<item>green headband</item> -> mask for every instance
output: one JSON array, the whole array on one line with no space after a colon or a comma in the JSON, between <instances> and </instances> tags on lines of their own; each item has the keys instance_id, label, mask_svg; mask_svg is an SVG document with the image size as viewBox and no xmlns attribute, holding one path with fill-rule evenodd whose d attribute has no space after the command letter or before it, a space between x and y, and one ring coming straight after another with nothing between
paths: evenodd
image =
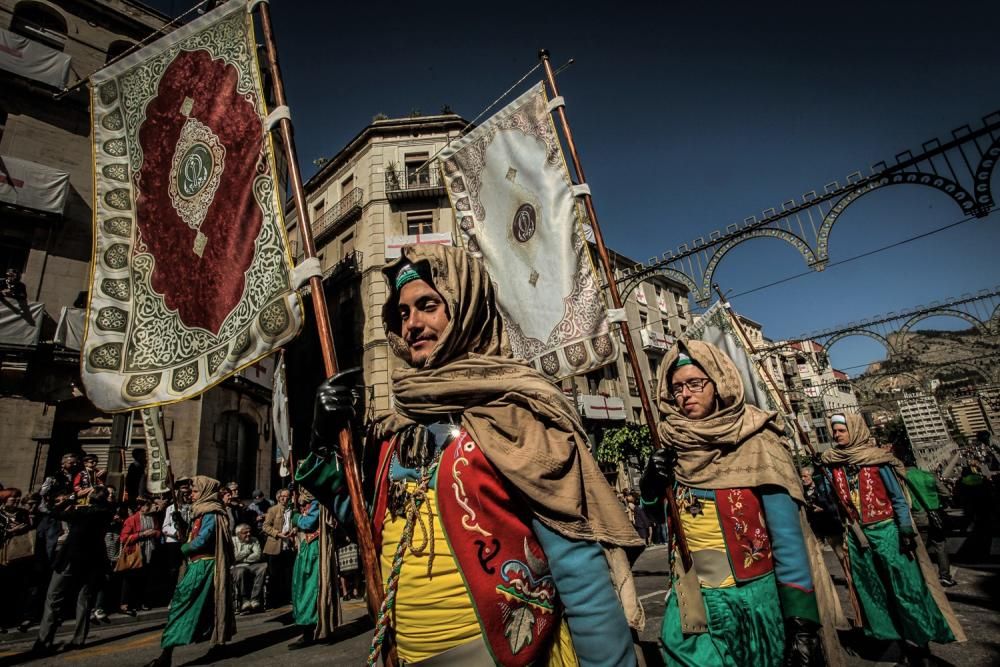
<instances>
[{"instance_id":1,"label":"green headband","mask_svg":"<svg viewBox=\"0 0 1000 667\"><path fill-rule=\"evenodd\" d=\"M395 287L398 292L401 288L406 284L415 280L421 280L420 276L412 264L407 264L402 266L396 275L395 282Z\"/></svg>"},{"instance_id":2,"label":"green headband","mask_svg":"<svg viewBox=\"0 0 1000 667\"><path fill-rule=\"evenodd\" d=\"M688 365L692 365L693 363L692 359L686 354L682 352L679 352L678 360L675 363L673 368L676 369Z\"/></svg>"}]
</instances>

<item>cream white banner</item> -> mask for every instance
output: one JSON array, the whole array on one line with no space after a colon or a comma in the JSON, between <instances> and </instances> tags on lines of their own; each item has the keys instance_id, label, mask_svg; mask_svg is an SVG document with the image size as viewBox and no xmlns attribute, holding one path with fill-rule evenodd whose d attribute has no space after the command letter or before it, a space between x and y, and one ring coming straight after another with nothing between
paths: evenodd
<instances>
[{"instance_id":1,"label":"cream white banner","mask_svg":"<svg viewBox=\"0 0 1000 667\"><path fill-rule=\"evenodd\" d=\"M450 145L439 155L448 191L467 251L482 258L496 286L500 310L504 317L515 357L526 359L553 381L583 373L614 361L618 353L617 338L611 334L584 235L585 214L581 201L571 193L572 183L547 104L544 85L539 83L469 134Z\"/></svg>"}]
</instances>

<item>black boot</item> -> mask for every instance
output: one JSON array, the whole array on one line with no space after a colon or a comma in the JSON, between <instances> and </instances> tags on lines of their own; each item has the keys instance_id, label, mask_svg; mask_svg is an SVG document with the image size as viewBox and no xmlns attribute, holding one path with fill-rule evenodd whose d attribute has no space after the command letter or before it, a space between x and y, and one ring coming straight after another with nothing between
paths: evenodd
<instances>
[{"instance_id":1,"label":"black boot","mask_svg":"<svg viewBox=\"0 0 1000 667\"><path fill-rule=\"evenodd\" d=\"M906 664L910 667L933 667L934 663L931 652L928 645L915 645L908 642L903 642L903 652L906 660Z\"/></svg>"}]
</instances>

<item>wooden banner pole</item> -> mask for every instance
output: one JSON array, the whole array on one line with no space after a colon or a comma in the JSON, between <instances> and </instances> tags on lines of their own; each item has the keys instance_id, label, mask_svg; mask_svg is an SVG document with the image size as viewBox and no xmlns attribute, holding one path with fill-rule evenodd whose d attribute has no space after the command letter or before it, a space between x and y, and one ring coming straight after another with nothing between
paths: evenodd
<instances>
[{"instance_id":1,"label":"wooden banner pole","mask_svg":"<svg viewBox=\"0 0 1000 667\"><path fill-rule=\"evenodd\" d=\"M643 379L636 351L627 320L623 320L619 324L639 393L643 411L650 433L651 443L655 449L662 446L657 433L657 417L652 408L648 392L647 384ZM613 305L617 309L624 308L614 275L613 269L590 194L585 194L583 198L587 213L593 230L600 262L605 274ZM682 527L673 489L669 489L666 495L668 503L668 513L674 539L686 570L691 571L692 559ZM568 121L564 105L556 108L578 183L587 183L586 179ZM554 98L560 96L548 50L539 50L539 56L544 68L548 85Z\"/></svg>"},{"instance_id":2,"label":"wooden banner pole","mask_svg":"<svg viewBox=\"0 0 1000 667\"><path fill-rule=\"evenodd\" d=\"M339 433L339 448L350 498L365 575L368 607L373 619L377 619L384 595L380 566L374 546L370 519L367 512L357 462L353 450L351 430L348 426ZM286 155L304 257L308 259L317 256L294 141L292 125L288 117L280 120L279 128ZM322 280L317 275L310 278L311 295L326 376L331 377L338 372L334 343ZM278 106L287 106L268 2L258 4L265 47L272 78L275 101Z\"/></svg>"}]
</instances>

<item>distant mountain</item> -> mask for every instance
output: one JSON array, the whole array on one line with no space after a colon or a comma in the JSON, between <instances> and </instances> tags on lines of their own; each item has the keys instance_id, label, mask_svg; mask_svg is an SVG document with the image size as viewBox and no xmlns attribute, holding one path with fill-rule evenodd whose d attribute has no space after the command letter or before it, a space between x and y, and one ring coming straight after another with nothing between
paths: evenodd
<instances>
[{"instance_id":1,"label":"distant mountain","mask_svg":"<svg viewBox=\"0 0 1000 667\"><path fill-rule=\"evenodd\" d=\"M956 331L924 330L890 334L888 340L892 348L887 359L870 365L856 381L868 392L884 394L912 387L919 383L925 388L949 389L975 385L995 384L1000 381L1000 336L995 334L985 335L975 328Z\"/></svg>"}]
</instances>

